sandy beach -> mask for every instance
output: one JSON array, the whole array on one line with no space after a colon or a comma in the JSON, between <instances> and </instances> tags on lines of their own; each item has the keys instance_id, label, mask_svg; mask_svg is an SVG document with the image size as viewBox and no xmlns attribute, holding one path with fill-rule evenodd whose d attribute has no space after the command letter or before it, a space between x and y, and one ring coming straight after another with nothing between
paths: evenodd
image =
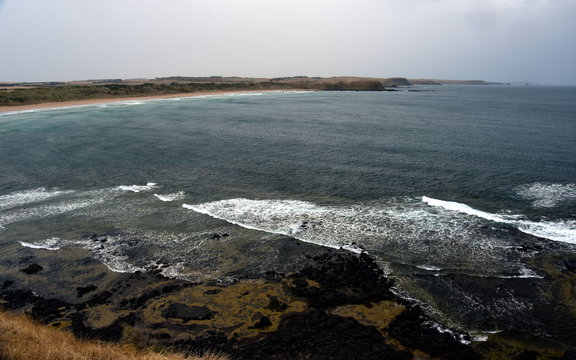
<instances>
[{"instance_id":1,"label":"sandy beach","mask_svg":"<svg viewBox=\"0 0 576 360\"><path fill-rule=\"evenodd\" d=\"M143 100L163 99L189 97L226 94L235 93L255 93L268 92L291 91L301 91L298 89L292 89L276 90L253 90L213 91L171 94L161 95L141 96L114 98L108 98L55 102L50 102L37 104L10 106L0 106L0 113L7 112L31 110L77 106L78 106L113 103L119 102Z\"/></svg>"}]
</instances>

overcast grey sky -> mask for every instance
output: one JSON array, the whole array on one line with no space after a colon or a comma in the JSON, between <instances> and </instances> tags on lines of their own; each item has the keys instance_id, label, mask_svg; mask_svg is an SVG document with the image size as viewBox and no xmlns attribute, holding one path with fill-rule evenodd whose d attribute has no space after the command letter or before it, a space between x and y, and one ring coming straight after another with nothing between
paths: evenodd
<instances>
[{"instance_id":1,"label":"overcast grey sky","mask_svg":"<svg viewBox=\"0 0 576 360\"><path fill-rule=\"evenodd\" d=\"M547 84L576 84L576 0L204 0L0 0L0 81L37 81L149 77L177 75L190 76L231 75L265 77L305 75L312 76L350 75L384 77L400 76L414 78L480 79L498 81L528 81Z\"/></svg>"}]
</instances>

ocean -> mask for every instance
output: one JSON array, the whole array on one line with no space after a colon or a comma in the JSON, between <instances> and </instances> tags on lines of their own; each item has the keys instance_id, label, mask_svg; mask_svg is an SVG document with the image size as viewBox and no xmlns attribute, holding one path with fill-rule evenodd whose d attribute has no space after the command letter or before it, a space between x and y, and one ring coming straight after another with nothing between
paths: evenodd
<instances>
[{"instance_id":1,"label":"ocean","mask_svg":"<svg viewBox=\"0 0 576 360\"><path fill-rule=\"evenodd\" d=\"M33 251L63 266L51 268L56 283L74 268L74 263L62 259L84 253L116 272L133 272L160 265L165 276L194 281L233 281L238 277L292 269L290 262L272 240L287 235L315 245L369 253L395 282L396 293L422 305L442 327L468 330L479 340L493 332L522 328L547 336L576 334L576 321L554 310L560 305L576 311L571 293L553 289L573 284L576 253L576 88L536 86L418 86L409 91L383 92L323 92L289 91L245 93L124 102L0 114L0 255L0 271L9 271L8 259L15 259ZM89 234L108 235L105 244L89 240Z\"/></svg>"}]
</instances>

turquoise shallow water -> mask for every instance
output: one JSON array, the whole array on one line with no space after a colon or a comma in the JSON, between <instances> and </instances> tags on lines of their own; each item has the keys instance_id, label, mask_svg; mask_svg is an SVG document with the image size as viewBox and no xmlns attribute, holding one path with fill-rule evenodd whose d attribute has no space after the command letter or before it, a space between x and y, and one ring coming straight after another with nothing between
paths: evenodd
<instances>
[{"instance_id":1,"label":"turquoise shallow water","mask_svg":"<svg viewBox=\"0 0 576 360\"><path fill-rule=\"evenodd\" d=\"M435 290L421 284L421 277L440 279L446 299L455 288L444 281L450 276L539 281L545 276L529 260L554 250L574 255L576 248L576 87L444 86L423 88L421 92L284 92L209 96L166 100L138 101L0 115L0 252L13 257L23 246L49 252L68 247L83 248L114 271L136 271L158 261L167 264L167 275L195 280L227 277L230 263L263 270L278 268L282 253L257 247L266 238L281 233L320 245L370 251L390 275L398 279L400 293L433 304ZM113 232L117 234L100 249L81 239L84 234ZM213 233L230 235L215 241L206 240ZM454 307L444 298L434 306ZM461 305L468 309L478 305L472 302ZM514 307L514 297L504 299Z\"/></svg>"}]
</instances>

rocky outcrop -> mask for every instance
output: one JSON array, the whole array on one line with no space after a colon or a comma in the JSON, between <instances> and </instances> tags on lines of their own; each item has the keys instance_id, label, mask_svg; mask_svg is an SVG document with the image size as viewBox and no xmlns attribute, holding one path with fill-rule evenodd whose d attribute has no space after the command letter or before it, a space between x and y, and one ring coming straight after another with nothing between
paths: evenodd
<instances>
[{"instance_id":1,"label":"rocky outcrop","mask_svg":"<svg viewBox=\"0 0 576 360\"><path fill-rule=\"evenodd\" d=\"M0 306L7 309L23 310L38 320L55 327L68 329L78 336L107 341L125 341L131 337L147 340L145 345L160 345L177 349L190 348L196 351L217 350L230 354L234 359L275 359L298 358L331 359L411 359L416 352L423 359L429 357L474 359L477 355L471 347L461 344L456 337L427 325L429 320L419 309L406 303L391 292L392 281L386 278L374 260L366 253L357 254L342 250L321 249L303 258L300 270L287 274L265 275L241 279L224 286L214 283L194 283L166 278L154 271L120 275L117 282L107 285L79 284L75 289L79 297L66 301L56 298L44 298L27 289L20 288L18 282L5 280L0 290ZM295 245L297 239L287 243Z\"/></svg>"}]
</instances>

